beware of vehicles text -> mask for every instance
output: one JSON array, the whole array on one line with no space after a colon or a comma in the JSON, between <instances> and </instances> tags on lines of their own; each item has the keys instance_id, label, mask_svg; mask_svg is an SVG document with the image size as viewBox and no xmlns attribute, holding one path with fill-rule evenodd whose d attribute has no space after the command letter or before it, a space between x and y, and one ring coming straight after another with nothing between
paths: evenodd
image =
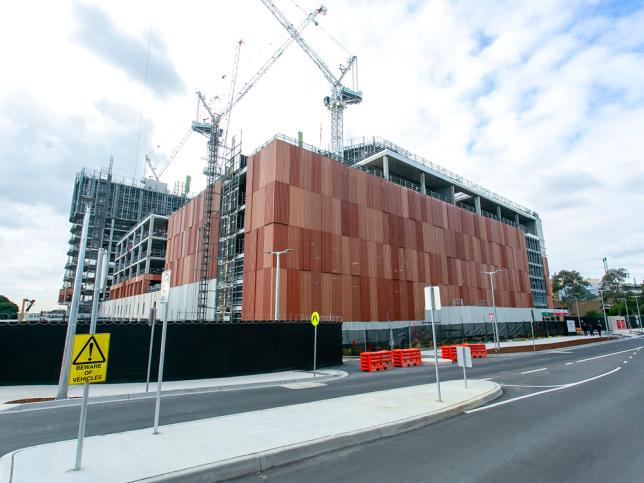
<instances>
[{"instance_id":1,"label":"beware of vehicles text","mask_svg":"<svg viewBox=\"0 0 644 483\"><path fill-rule=\"evenodd\" d=\"M76 335L74 339L72 359L69 377L69 384L74 385L105 382L106 378L110 336L109 332L99 334L90 334Z\"/></svg>"}]
</instances>

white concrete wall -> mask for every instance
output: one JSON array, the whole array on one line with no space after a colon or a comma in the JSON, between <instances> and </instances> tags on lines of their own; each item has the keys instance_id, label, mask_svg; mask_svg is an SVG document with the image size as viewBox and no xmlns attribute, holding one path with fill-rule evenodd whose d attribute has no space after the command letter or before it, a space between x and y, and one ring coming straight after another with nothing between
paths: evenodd
<instances>
[{"instance_id":1,"label":"white concrete wall","mask_svg":"<svg viewBox=\"0 0 644 483\"><path fill-rule=\"evenodd\" d=\"M99 306L99 318L109 318L129 320L148 319L150 309L156 302L157 310L157 319L162 319L163 309L159 303L160 291L102 302ZM197 315L197 303L199 282L170 288L168 311L168 320L174 321L187 320L195 320ZM215 291L216 285L216 280L212 278L209 282L209 289L207 319L214 320L214 309L216 297Z\"/></svg>"}]
</instances>

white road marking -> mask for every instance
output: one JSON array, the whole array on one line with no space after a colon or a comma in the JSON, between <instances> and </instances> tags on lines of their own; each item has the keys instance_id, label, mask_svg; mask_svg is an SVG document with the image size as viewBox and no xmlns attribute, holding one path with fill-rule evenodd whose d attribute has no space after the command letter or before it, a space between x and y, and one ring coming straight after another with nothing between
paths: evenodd
<instances>
[{"instance_id":1,"label":"white road marking","mask_svg":"<svg viewBox=\"0 0 644 483\"><path fill-rule=\"evenodd\" d=\"M627 361L623 361L623 364L627 364L629 362Z\"/></svg>"},{"instance_id":2,"label":"white road marking","mask_svg":"<svg viewBox=\"0 0 644 483\"><path fill-rule=\"evenodd\" d=\"M531 373L543 371L548 369L544 367L544 368L537 369L528 371L521 372L522 375Z\"/></svg>"},{"instance_id":3,"label":"white road marking","mask_svg":"<svg viewBox=\"0 0 644 483\"><path fill-rule=\"evenodd\" d=\"M565 389L579 385L588 382L610 375L620 370L622 367L618 367L608 372L591 378L557 387L549 389L543 391L539 391L534 393L513 398L503 401L467 411L464 412L467 414L474 413L480 411L503 405L520 400L536 396L547 393Z\"/></svg>"},{"instance_id":4,"label":"white road marking","mask_svg":"<svg viewBox=\"0 0 644 483\"><path fill-rule=\"evenodd\" d=\"M575 363L573 362L570 362L566 363L566 365L571 365Z\"/></svg>"},{"instance_id":5,"label":"white road marking","mask_svg":"<svg viewBox=\"0 0 644 483\"><path fill-rule=\"evenodd\" d=\"M551 350L549 352L551 353L566 354L572 353L570 351L558 350Z\"/></svg>"},{"instance_id":6,"label":"white road marking","mask_svg":"<svg viewBox=\"0 0 644 483\"><path fill-rule=\"evenodd\" d=\"M597 359L611 356L628 352L631 352L635 350L640 350L641 348L642 347L638 347L638 348L621 351L613 353L606 354L575 361L578 363L584 362Z\"/></svg>"},{"instance_id":7,"label":"white road marking","mask_svg":"<svg viewBox=\"0 0 644 483\"><path fill-rule=\"evenodd\" d=\"M529 388L549 388L562 387L566 385L518 385L506 384L502 384L503 387L508 387Z\"/></svg>"},{"instance_id":8,"label":"white road marking","mask_svg":"<svg viewBox=\"0 0 644 483\"><path fill-rule=\"evenodd\" d=\"M292 389L296 390L301 389L306 389L326 386L326 384L318 382L300 382L298 383L284 384L280 386L280 387L288 389Z\"/></svg>"}]
</instances>

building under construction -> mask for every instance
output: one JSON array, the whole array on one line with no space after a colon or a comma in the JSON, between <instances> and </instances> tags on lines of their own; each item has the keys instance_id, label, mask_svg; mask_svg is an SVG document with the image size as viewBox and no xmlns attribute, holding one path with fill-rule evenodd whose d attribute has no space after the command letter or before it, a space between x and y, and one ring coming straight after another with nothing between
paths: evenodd
<instances>
[{"instance_id":1,"label":"building under construction","mask_svg":"<svg viewBox=\"0 0 644 483\"><path fill-rule=\"evenodd\" d=\"M212 240L208 254L202 254L203 192L169 217L165 268L172 271L169 310L169 320L199 320L200 260L207 259L207 306L205 322L231 323L274 320L276 261L268 252L289 248L293 250L281 258L280 320L306 320L313 311L348 325L377 322L383 326L425 320L423 286L440 285L446 324L452 307L463 314L465 309L479 322L486 321L493 300L488 278L482 272L495 270L494 299L500 321L541 320L539 309L549 307L548 270L542 226L538 214L385 140L375 138L361 139L344 146L344 159L283 136L276 136L248 157L236 155L213 185ZM129 319L147 319L148 313L140 308L153 306L159 294L153 292L109 300L101 306L101 317L116 317L127 312Z\"/></svg>"},{"instance_id":2,"label":"building under construction","mask_svg":"<svg viewBox=\"0 0 644 483\"><path fill-rule=\"evenodd\" d=\"M98 252L101 247L105 249L109 260L106 282L101 298L106 300L114 275L117 244L133 227L151 214L162 215L169 215L185 204L189 199L181 184L176 184L174 192L170 192L166 184L152 179L137 180L130 178L117 177L112 174L112 161L109 168L96 171L82 169L76 176L69 218L71 224L68 254L63 282L63 287L60 291L58 302L68 306L71 302L82 231L83 219L88 205L90 209L89 227L86 248L79 313L89 313L90 311L96 274L95 270Z\"/></svg>"}]
</instances>

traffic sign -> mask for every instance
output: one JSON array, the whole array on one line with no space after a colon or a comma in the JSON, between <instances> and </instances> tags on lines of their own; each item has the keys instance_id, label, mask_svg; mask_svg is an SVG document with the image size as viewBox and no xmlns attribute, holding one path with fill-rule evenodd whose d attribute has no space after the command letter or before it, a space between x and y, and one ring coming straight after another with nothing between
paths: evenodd
<instances>
[{"instance_id":1,"label":"traffic sign","mask_svg":"<svg viewBox=\"0 0 644 483\"><path fill-rule=\"evenodd\" d=\"M166 270L162 273L162 277L160 291L160 303L166 304L168 301L170 288L171 270Z\"/></svg>"},{"instance_id":2,"label":"traffic sign","mask_svg":"<svg viewBox=\"0 0 644 483\"><path fill-rule=\"evenodd\" d=\"M313 312L311 315L311 322L314 327L318 327L316 326L319 324L320 316L318 312Z\"/></svg>"},{"instance_id":3,"label":"traffic sign","mask_svg":"<svg viewBox=\"0 0 644 483\"><path fill-rule=\"evenodd\" d=\"M109 332L99 334L90 334L76 335L74 339L71 364L69 376L69 384L74 385L105 382L106 378L110 336Z\"/></svg>"}]
</instances>

